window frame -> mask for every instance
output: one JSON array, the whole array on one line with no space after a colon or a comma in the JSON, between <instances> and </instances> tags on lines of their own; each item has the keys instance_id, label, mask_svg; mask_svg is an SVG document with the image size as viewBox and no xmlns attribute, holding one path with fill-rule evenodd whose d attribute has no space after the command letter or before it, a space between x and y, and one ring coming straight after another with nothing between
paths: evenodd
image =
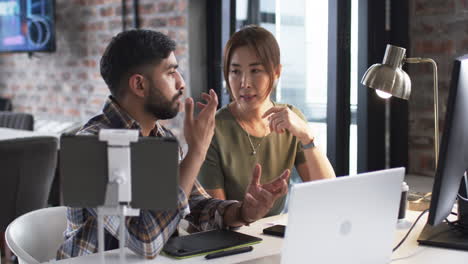
<instances>
[{"instance_id":1,"label":"window frame","mask_svg":"<svg viewBox=\"0 0 468 264\"><path fill-rule=\"evenodd\" d=\"M404 47L409 47L408 27L407 29L409 7L405 0L379 1L359 0L358 57L358 105L356 117L357 121L357 172L363 172L386 169L385 158L386 154L385 145L385 105L372 89L368 89L360 84L360 80L366 69L372 64L381 62L387 42ZM337 176L349 175L349 154L351 118L350 99L351 49L350 45L351 31L351 0L329 0L329 34L327 110L327 155L335 170ZM221 99L219 107L229 103L229 96L225 90L222 69L222 59L223 47L236 28L236 0L210 1L206 0L207 16L207 49L207 79L208 87L214 90ZM390 102L390 167L408 166L408 102L392 98ZM270 18L269 14L260 14L259 0L249 0L247 24L253 24L261 22L262 16ZM390 30L385 30L386 1L389 1L391 10L398 10L398 12L390 12Z\"/></svg>"}]
</instances>

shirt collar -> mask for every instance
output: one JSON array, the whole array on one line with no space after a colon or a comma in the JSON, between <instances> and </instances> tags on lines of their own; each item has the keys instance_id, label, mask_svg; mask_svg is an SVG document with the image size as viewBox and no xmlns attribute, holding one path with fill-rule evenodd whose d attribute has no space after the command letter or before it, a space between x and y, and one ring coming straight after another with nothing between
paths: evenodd
<instances>
[{"instance_id":1,"label":"shirt collar","mask_svg":"<svg viewBox=\"0 0 468 264\"><path fill-rule=\"evenodd\" d=\"M110 122L112 127L127 129L135 129L139 130L141 136L141 127L138 122L134 119L121 107L117 101L113 96L109 96L105 103L103 110L103 114ZM149 136L165 136L166 134L162 126L157 121L155 126L151 131Z\"/></svg>"}]
</instances>

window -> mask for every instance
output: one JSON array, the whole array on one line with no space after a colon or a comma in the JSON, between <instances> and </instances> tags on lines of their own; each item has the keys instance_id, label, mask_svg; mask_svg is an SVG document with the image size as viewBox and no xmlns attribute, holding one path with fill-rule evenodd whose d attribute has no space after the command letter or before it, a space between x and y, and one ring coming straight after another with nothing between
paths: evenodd
<instances>
[{"instance_id":1,"label":"window","mask_svg":"<svg viewBox=\"0 0 468 264\"><path fill-rule=\"evenodd\" d=\"M257 23L274 34L280 45L283 70L278 86L273 96L275 101L291 104L300 109L308 119L310 125L316 134L317 142L326 153L327 134L326 121L327 89L328 6L328 2L322 1L290 0L269 1L265 0L256 1L236 0L236 31L245 25ZM254 11L258 9L258 16Z\"/></svg>"},{"instance_id":2,"label":"window","mask_svg":"<svg viewBox=\"0 0 468 264\"><path fill-rule=\"evenodd\" d=\"M297 0L221 0L208 2L208 30L215 39L208 39L207 45L208 61L213 64L208 67L208 87L214 87L218 94L222 96L222 105L227 104L229 100L222 80L220 54L230 34L247 24L258 24L270 30L277 38L281 47L283 71L276 93L272 95L274 100L295 105L307 116L309 123L316 133L318 143L326 153L339 176L385 168L385 108L380 99L360 84L360 79L369 65L381 61L387 42L406 47L408 43L407 29L408 9L407 2L403 0L372 1L368 0L337 0L319 1ZM406 128L395 130L396 126L391 126L390 145L390 167L407 166L407 130L408 122L406 102L395 101L391 101L391 116L390 123L395 123ZM388 10L400 10L395 13Z\"/></svg>"},{"instance_id":3,"label":"window","mask_svg":"<svg viewBox=\"0 0 468 264\"><path fill-rule=\"evenodd\" d=\"M373 129L374 120L368 118L367 103L360 99L367 97L359 84L363 69L367 69L367 12L369 4L366 0L354 0L342 1L338 0L320 1L294 0L223 0L226 6L228 1L231 9L229 20L232 26L230 34L248 24L258 24L269 30L276 36L281 48L283 70L278 87L272 96L275 101L292 104L301 110L308 119L309 124L316 134L317 142L326 153L335 169L337 175L346 175L364 171L372 159L372 149L381 147L367 141L369 129ZM223 98L227 96L224 85L222 90ZM360 106L362 113L358 114L358 97ZM365 160L358 167L358 160ZM229 102L223 99L223 104Z\"/></svg>"}]
</instances>

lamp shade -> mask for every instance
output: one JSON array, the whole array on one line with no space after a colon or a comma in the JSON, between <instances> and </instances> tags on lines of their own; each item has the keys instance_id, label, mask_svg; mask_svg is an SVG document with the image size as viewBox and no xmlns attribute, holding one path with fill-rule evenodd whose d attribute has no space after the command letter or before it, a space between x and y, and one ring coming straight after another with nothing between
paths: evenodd
<instances>
[{"instance_id":1,"label":"lamp shade","mask_svg":"<svg viewBox=\"0 0 468 264\"><path fill-rule=\"evenodd\" d=\"M405 49L403 48L391 45L387 45L385 55L382 64L374 64L366 71L361 81L362 84L366 86L392 95L396 97L408 100L411 92L411 81L407 73L402 68L405 56Z\"/></svg>"}]
</instances>

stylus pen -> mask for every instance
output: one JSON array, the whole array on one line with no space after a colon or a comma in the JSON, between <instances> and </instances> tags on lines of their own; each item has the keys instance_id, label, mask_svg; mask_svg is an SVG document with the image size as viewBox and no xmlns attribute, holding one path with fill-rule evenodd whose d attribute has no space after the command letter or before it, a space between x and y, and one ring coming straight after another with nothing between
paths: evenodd
<instances>
[{"instance_id":1,"label":"stylus pen","mask_svg":"<svg viewBox=\"0 0 468 264\"><path fill-rule=\"evenodd\" d=\"M251 246L246 246L248 247L243 247L230 250L227 250L209 254L204 257L207 259L212 259L237 254L253 251L253 247Z\"/></svg>"}]
</instances>

